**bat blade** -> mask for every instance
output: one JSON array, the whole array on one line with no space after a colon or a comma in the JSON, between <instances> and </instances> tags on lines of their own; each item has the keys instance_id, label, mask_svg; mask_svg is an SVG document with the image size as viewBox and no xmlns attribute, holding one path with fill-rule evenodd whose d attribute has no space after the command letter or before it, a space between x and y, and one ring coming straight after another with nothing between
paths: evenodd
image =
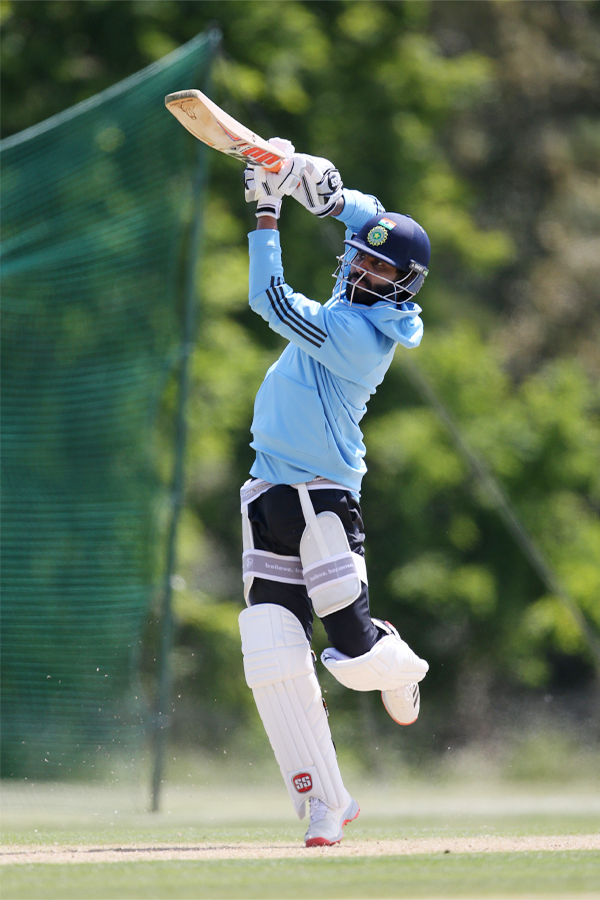
<instances>
[{"instance_id":1,"label":"bat blade","mask_svg":"<svg viewBox=\"0 0 600 900\"><path fill-rule=\"evenodd\" d=\"M226 113L200 91L190 89L169 94L165 98L165 106L189 132L201 141L219 151L249 164L254 164L277 172L286 154L267 142Z\"/></svg>"}]
</instances>

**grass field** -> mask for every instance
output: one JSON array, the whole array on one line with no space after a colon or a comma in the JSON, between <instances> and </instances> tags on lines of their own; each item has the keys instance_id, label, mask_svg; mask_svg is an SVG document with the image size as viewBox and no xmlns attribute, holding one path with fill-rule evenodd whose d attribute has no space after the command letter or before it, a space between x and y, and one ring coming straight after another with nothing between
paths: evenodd
<instances>
[{"instance_id":1,"label":"grass field","mask_svg":"<svg viewBox=\"0 0 600 900\"><path fill-rule=\"evenodd\" d=\"M5 868L2 879L2 896L7 900L14 898L36 898L52 900L111 898L126 900L133 898L262 898L479 898L579 898L600 896L598 885L600 853L582 853L550 854L508 854L371 859L292 861L137 862L133 863L30 866Z\"/></svg>"},{"instance_id":2,"label":"grass field","mask_svg":"<svg viewBox=\"0 0 600 900\"><path fill-rule=\"evenodd\" d=\"M10 786L4 790L2 900L70 898L150 898L263 898L480 898L600 898L600 842L597 837L600 833L600 796L595 785L580 786L398 783L377 786L357 783L350 786L363 807L360 818L346 829L346 839L337 849L306 850L301 839L306 825L293 817L287 798L276 782L252 786L176 785L165 793L163 811L151 815L141 808L142 793L132 793L112 787ZM598 849L552 849L557 835L575 848L593 846ZM34 853L18 864L10 863L20 849Z\"/></svg>"}]
</instances>

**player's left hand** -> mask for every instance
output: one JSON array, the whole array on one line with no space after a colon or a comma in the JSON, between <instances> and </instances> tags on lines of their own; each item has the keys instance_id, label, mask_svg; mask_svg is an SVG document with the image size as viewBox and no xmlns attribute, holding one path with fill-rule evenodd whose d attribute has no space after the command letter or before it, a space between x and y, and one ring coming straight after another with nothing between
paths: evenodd
<instances>
[{"instance_id":1,"label":"player's left hand","mask_svg":"<svg viewBox=\"0 0 600 900\"><path fill-rule=\"evenodd\" d=\"M333 212L342 196L343 184L339 171L328 159L306 155L296 154L295 156L304 161L304 165L299 183L292 195L298 202L315 215L322 217L329 215Z\"/></svg>"}]
</instances>

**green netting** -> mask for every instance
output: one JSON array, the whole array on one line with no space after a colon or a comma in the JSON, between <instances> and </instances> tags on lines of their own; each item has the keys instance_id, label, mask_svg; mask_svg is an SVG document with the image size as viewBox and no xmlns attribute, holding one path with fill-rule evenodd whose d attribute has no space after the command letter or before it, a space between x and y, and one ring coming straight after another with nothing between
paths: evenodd
<instances>
[{"instance_id":1,"label":"green netting","mask_svg":"<svg viewBox=\"0 0 600 900\"><path fill-rule=\"evenodd\" d=\"M164 109L165 93L206 83L215 35L202 35L154 65L88 101L2 143L3 486L2 775L65 775L84 765L93 751L116 745L126 747L140 735L144 711L134 682L142 627L157 574L154 560L158 554L157 509L165 493L156 461L156 422L161 392L181 353L181 251L193 214L190 201L199 158L188 135Z\"/></svg>"}]
</instances>

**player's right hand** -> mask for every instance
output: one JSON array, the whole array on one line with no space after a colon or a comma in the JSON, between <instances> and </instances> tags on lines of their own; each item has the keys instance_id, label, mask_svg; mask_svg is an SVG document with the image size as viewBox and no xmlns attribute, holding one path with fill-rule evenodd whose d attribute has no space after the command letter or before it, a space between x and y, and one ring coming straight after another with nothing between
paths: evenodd
<instances>
[{"instance_id":1,"label":"player's right hand","mask_svg":"<svg viewBox=\"0 0 600 900\"><path fill-rule=\"evenodd\" d=\"M248 166L244 171L245 198L247 203L257 202L256 217L269 216L278 219L280 215L282 196L278 191L271 188L268 178L270 174L264 169Z\"/></svg>"},{"instance_id":2,"label":"player's right hand","mask_svg":"<svg viewBox=\"0 0 600 900\"><path fill-rule=\"evenodd\" d=\"M279 218L282 197L291 194L300 183L302 173L305 167L305 158L294 153L294 148L291 142L276 138L269 141L291 155L283 162L279 170L275 172L255 166L248 166L244 173L245 195L246 202L257 202L257 216L268 215Z\"/></svg>"}]
</instances>

